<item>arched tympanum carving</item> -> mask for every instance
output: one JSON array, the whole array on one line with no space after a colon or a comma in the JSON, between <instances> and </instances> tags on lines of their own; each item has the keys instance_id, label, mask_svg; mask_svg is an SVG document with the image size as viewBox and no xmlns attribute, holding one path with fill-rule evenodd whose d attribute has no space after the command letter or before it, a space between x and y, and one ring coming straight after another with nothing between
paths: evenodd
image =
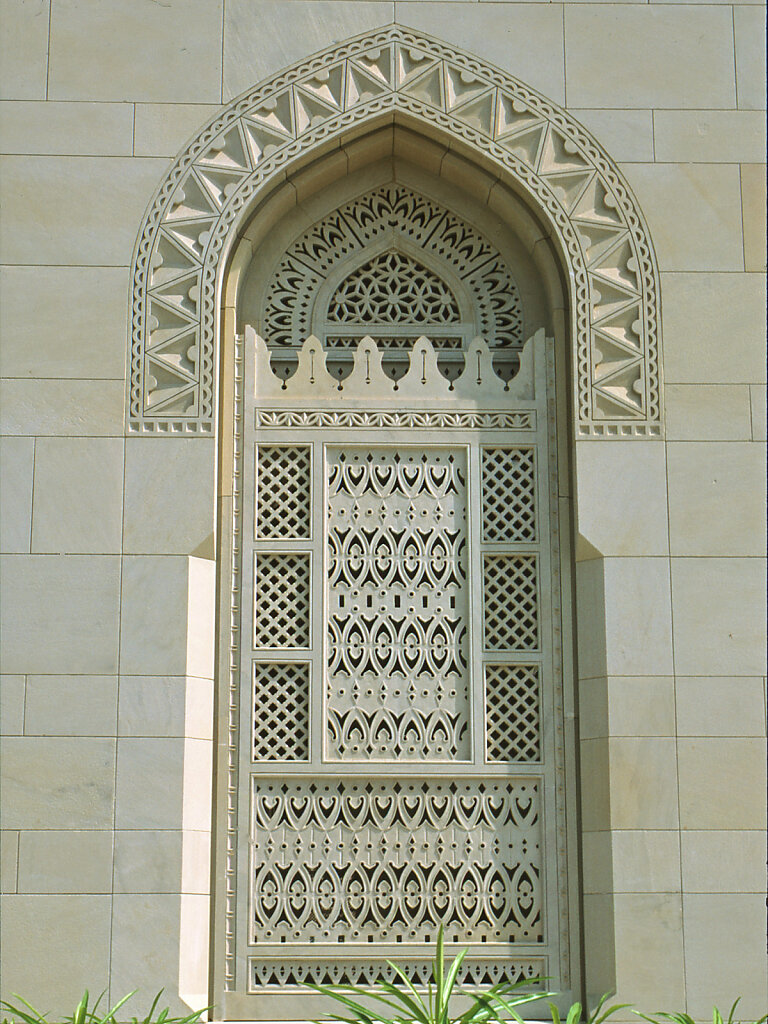
<instances>
[{"instance_id":1,"label":"arched tympanum carving","mask_svg":"<svg viewBox=\"0 0 768 1024\"><path fill-rule=\"evenodd\" d=\"M569 278L574 402L577 436L657 436L661 433L658 277L654 252L641 212L621 173L590 134L569 114L521 82L465 52L398 26L390 26L329 48L267 80L233 101L206 125L172 165L149 207L137 241L132 278L130 388L127 425L130 431L210 434L214 430L218 273L231 242L254 203L297 158L354 128L392 111L460 139L522 191L558 241Z\"/></svg>"}]
</instances>

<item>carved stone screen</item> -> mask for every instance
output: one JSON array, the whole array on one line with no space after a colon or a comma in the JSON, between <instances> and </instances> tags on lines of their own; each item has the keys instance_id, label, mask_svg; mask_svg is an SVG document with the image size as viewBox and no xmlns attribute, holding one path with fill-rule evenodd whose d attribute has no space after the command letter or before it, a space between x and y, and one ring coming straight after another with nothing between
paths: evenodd
<instances>
[{"instance_id":1,"label":"carved stone screen","mask_svg":"<svg viewBox=\"0 0 768 1024\"><path fill-rule=\"evenodd\" d=\"M239 371L233 614L226 1016L256 1019L294 1019L323 1013L307 984L371 982L388 975L387 958L401 963L415 984L427 984L436 932L442 923L449 946L470 949L462 980L467 984L550 976L549 985L567 990L571 984L568 929L559 563L553 443L554 417L550 345L541 332L523 349L519 373L507 383L493 371L491 352L480 338L461 348L462 372L450 380L441 371L434 346L423 336L407 351L408 369L394 381L373 338L350 341L351 373L341 381L327 369L328 349L314 337L304 343L292 376L274 373L271 348L248 328L238 343Z\"/></svg>"}]
</instances>

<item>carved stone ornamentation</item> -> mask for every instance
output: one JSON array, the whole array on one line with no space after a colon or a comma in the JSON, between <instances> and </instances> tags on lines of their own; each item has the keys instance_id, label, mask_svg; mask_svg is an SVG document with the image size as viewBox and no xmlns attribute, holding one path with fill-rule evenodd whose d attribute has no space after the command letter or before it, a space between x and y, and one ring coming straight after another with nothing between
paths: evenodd
<instances>
[{"instance_id":1,"label":"carved stone ornamentation","mask_svg":"<svg viewBox=\"0 0 768 1024\"><path fill-rule=\"evenodd\" d=\"M213 433L216 412L217 314L220 262L255 203L297 157L391 111L427 125L461 141L515 183L550 228L567 260L565 277L571 281L570 299L574 404L578 436L657 436L661 435L658 274L652 245L637 203L619 171L588 132L565 111L519 81L463 51L395 25L330 48L284 71L237 98L210 121L175 161L151 203L137 240L132 279L129 431Z\"/></svg>"}]
</instances>

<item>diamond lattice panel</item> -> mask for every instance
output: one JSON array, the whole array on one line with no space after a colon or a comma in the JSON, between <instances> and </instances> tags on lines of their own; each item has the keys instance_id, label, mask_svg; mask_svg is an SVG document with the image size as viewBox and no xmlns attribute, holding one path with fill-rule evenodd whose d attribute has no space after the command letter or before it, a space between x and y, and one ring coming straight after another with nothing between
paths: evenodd
<instances>
[{"instance_id":1,"label":"diamond lattice panel","mask_svg":"<svg viewBox=\"0 0 768 1024\"><path fill-rule=\"evenodd\" d=\"M256 596L254 634L255 648L308 648L310 635L310 555L302 553L268 554L256 553Z\"/></svg>"},{"instance_id":2,"label":"diamond lattice panel","mask_svg":"<svg viewBox=\"0 0 768 1024\"><path fill-rule=\"evenodd\" d=\"M309 446L257 445L256 462L257 495L256 510L256 537L262 539L304 539L310 537L311 515L311 451Z\"/></svg>"},{"instance_id":3,"label":"diamond lattice panel","mask_svg":"<svg viewBox=\"0 0 768 1024\"><path fill-rule=\"evenodd\" d=\"M327 740L330 757L352 759L468 759L470 754L467 646L467 608L466 449L373 447L328 450L328 625Z\"/></svg>"},{"instance_id":4,"label":"diamond lattice panel","mask_svg":"<svg viewBox=\"0 0 768 1024\"><path fill-rule=\"evenodd\" d=\"M253 761L305 761L309 759L309 664L300 662L254 663L253 729Z\"/></svg>"},{"instance_id":5,"label":"diamond lattice panel","mask_svg":"<svg viewBox=\"0 0 768 1024\"><path fill-rule=\"evenodd\" d=\"M439 926L444 925L447 941L539 943L544 940L540 884L541 862L540 783L532 777L501 781L375 780L279 781L253 780L252 825L252 942L301 943L353 942L432 943Z\"/></svg>"},{"instance_id":6,"label":"diamond lattice panel","mask_svg":"<svg viewBox=\"0 0 768 1024\"><path fill-rule=\"evenodd\" d=\"M482 448L482 482L483 536L484 542L533 542L537 540L535 496L535 450L531 448L503 447Z\"/></svg>"},{"instance_id":7,"label":"diamond lattice panel","mask_svg":"<svg viewBox=\"0 0 768 1024\"><path fill-rule=\"evenodd\" d=\"M491 762L537 762L541 759L539 668L535 665L485 665L486 730L486 761Z\"/></svg>"},{"instance_id":8,"label":"diamond lattice panel","mask_svg":"<svg viewBox=\"0 0 768 1024\"><path fill-rule=\"evenodd\" d=\"M484 642L485 650L504 651L533 650L538 648L538 578L536 556L512 554L485 554L483 558Z\"/></svg>"}]
</instances>

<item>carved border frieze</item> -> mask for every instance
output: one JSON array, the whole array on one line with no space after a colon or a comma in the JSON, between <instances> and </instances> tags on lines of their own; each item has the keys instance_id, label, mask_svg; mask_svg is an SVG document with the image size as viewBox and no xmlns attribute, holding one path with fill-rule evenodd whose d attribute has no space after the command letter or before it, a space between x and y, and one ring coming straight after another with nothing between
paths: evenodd
<instances>
[{"instance_id":1,"label":"carved border frieze","mask_svg":"<svg viewBox=\"0 0 768 1024\"><path fill-rule=\"evenodd\" d=\"M255 201L297 157L387 112L400 112L458 138L516 182L548 224L569 264L576 436L657 436L661 435L658 273L651 240L634 196L613 162L577 120L527 86L469 54L434 39L394 25L332 47L267 80L235 100L205 126L173 164L150 204L137 241L132 272L131 345L128 428L132 432L212 434L216 417L217 299L222 258Z\"/></svg>"}]
</instances>

